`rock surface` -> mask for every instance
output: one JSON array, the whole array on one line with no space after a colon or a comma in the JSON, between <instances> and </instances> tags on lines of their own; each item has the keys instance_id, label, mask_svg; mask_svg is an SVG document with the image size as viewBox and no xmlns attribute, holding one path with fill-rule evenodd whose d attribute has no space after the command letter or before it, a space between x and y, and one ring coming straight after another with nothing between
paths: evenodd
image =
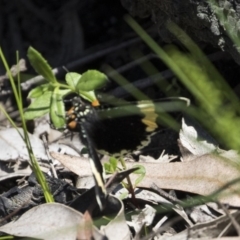
<instances>
[{"instance_id":1,"label":"rock surface","mask_svg":"<svg viewBox=\"0 0 240 240\"><path fill-rule=\"evenodd\" d=\"M122 4L133 16L146 17L151 16L154 23L156 23L158 27L160 35L164 42L171 42L177 39L166 29L166 23L173 22L179 26L196 42L204 42L212 44L213 46L221 49L221 50L229 52L237 63L240 64L240 56L238 51L227 34L226 29L226 23L230 23L228 29L232 37L236 38L239 37L240 23L240 0L218 0L219 5L214 7L209 5L207 1L197 0L175 1L177 0L121 0ZM221 14L224 20L224 23L220 23L216 15L216 11Z\"/></svg>"}]
</instances>

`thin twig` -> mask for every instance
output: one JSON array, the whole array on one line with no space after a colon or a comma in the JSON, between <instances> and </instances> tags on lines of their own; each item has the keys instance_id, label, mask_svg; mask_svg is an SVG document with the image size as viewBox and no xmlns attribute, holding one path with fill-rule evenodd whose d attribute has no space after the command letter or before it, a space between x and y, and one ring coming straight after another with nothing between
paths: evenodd
<instances>
[{"instance_id":1,"label":"thin twig","mask_svg":"<svg viewBox=\"0 0 240 240\"><path fill-rule=\"evenodd\" d=\"M225 213L229 218L231 222L232 223L226 226L227 228L224 232L228 229L229 229L230 226L233 225L239 237L240 235L240 226L238 222L236 221L236 217L233 217L232 213L231 215L230 213L226 207L220 202L217 202L220 207L222 208Z\"/></svg>"},{"instance_id":2,"label":"thin twig","mask_svg":"<svg viewBox=\"0 0 240 240\"><path fill-rule=\"evenodd\" d=\"M184 202L180 200L171 195L165 191L161 189L154 183L151 185L151 189L152 189L158 192L159 195L165 198L171 202L176 203L182 203Z\"/></svg>"},{"instance_id":3,"label":"thin twig","mask_svg":"<svg viewBox=\"0 0 240 240\"><path fill-rule=\"evenodd\" d=\"M80 66L84 64L86 64L92 61L104 56L105 55L127 47L141 41L141 40L138 36L137 38L131 39L127 41L120 44L117 44L108 48L104 49L94 53L95 54L90 54L77 60L65 65L65 68L69 69L69 70ZM41 76L37 76L21 84L21 86L23 90L27 90L31 88L32 86L33 85L41 83L45 79ZM58 67L52 70L55 75L61 75L65 70L62 68L64 67Z\"/></svg>"}]
</instances>

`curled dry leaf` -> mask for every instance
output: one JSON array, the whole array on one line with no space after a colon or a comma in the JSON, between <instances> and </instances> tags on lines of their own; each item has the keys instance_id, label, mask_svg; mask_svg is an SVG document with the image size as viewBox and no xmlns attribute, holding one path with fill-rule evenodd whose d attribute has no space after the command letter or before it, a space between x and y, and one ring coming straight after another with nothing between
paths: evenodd
<instances>
[{"instance_id":1,"label":"curled dry leaf","mask_svg":"<svg viewBox=\"0 0 240 240\"><path fill-rule=\"evenodd\" d=\"M115 197L111 195L108 198L108 202L107 204L108 206L113 205L117 209L117 213L113 219L105 226L101 227L101 231L104 232L108 239L121 240L126 240L131 239L131 234L126 222L124 210L124 206L122 201ZM109 208L112 209L113 209L113 207ZM108 214L111 215L111 214L112 213Z\"/></svg>"},{"instance_id":2,"label":"curled dry leaf","mask_svg":"<svg viewBox=\"0 0 240 240\"><path fill-rule=\"evenodd\" d=\"M124 212L124 208L123 203L121 200L110 194L106 199L106 207L101 214L101 216L105 216L101 219L103 220L101 226L101 232L105 234L108 239L125 240L130 239L131 234L126 222ZM95 217L97 212L98 223L101 224L101 220L97 208L98 210L97 202L95 196L95 191L93 187L83 194L74 199L69 206L80 212L84 213L88 212L92 212L91 217ZM107 224L106 219L111 219Z\"/></svg>"},{"instance_id":3,"label":"curled dry leaf","mask_svg":"<svg viewBox=\"0 0 240 240\"><path fill-rule=\"evenodd\" d=\"M142 229L144 225L149 226L152 224L153 220L156 215L156 209L155 209L149 205L145 205L145 208L141 210L141 211L136 214L131 216L132 220L132 221L128 223L131 227L133 227L137 235L138 234L139 234Z\"/></svg>"},{"instance_id":4,"label":"curled dry leaf","mask_svg":"<svg viewBox=\"0 0 240 240\"><path fill-rule=\"evenodd\" d=\"M179 137L180 148L184 162L185 161L191 160L194 156L201 156L205 154L210 153L216 150L218 143L200 126L197 122L192 120L188 118L182 118L182 129L180 130ZM186 154L186 150L187 150L189 154ZM191 153L192 157L188 155ZM185 151L182 150L185 149Z\"/></svg>"},{"instance_id":5,"label":"curled dry leaf","mask_svg":"<svg viewBox=\"0 0 240 240\"><path fill-rule=\"evenodd\" d=\"M81 232L81 236L83 236L89 226L85 222L82 214L67 206L56 203L50 203L48 204L44 204L33 208L27 212L22 215L19 219L14 222L11 222L1 227L0 226L0 231L9 234L20 237L26 237L39 239L50 240L71 240L75 240L77 235ZM93 238L99 240L104 239L104 236L95 227L91 227Z\"/></svg>"}]
</instances>

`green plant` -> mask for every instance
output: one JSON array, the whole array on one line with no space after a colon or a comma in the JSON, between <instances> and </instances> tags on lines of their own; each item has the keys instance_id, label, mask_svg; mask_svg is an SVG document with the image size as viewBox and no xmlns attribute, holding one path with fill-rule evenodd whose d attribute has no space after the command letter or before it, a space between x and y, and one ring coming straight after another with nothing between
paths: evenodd
<instances>
[{"instance_id":1,"label":"green plant","mask_svg":"<svg viewBox=\"0 0 240 240\"><path fill-rule=\"evenodd\" d=\"M47 113L50 113L51 120L55 128L61 128L65 127L65 111L63 98L72 93L79 95L83 98L92 103L98 100L97 99L94 90L102 87L106 83L107 79L106 75L96 70L89 70L81 74L70 72L66 74L66 83L62 83L58 81L52 72L51 68L46 61L38 51L31 47L29 47L27 55L29 59L31 64L37 73L43 76L47 83L46 83L35 88L29 93L28 98L32 99L33 101L24 114L25 119L28 120L36 118L42 116Z\"/></svg>"},{"instance_id":2,"label":"green plant","mask_svg":"<svg viewBox=\"0 0 240 240\"><path fill-rule=\"evenodd\" d=\"M182 52L174 46L168 46L163 49L131 18L128 15L125 19L129 24L145 42L159 57L176 75L189 91L190 91L197 101L197 106L192 106L186 110L188 114L192 115L200 121L204 125L215 135L219 137L228 147L239 150L240 148L240 130L234 126L239 126L240 122L240 118L238 116L240 110L237 97L233 93L228 85L212 64L191 39L180 29L172 23L168 25L169 30L176 36L189 51L189 53L184 53ZM208 118L208 122L204 120Z\"/></svg>"},{"instance_id":3,"label":"green plant","mask_svg":"<svg viewBox=\"0 0 240 240\"><path fill-rule=\"evenodd\" d=\"M134 190L144 177L146 173L145 167L139 164L138 165L134 165L133 168L139 168L132 173L133 174L139 175L137 179L136 179L134 183L133 184L128 176L127 178L127 183L123 181L122 184L124 188L126 188L134 197ZM124 161L121 157L119 160L113 157L110 157L109 161L105 163L104 164L104 169L107 175L108 174L113 174L117 171L125 170L126 168L126 166ZM119 166L119 161L121 164L121 166ZM125 196L125 195L121 197L124 198Z\"/></svg>"},{"instance_id":4,"label":"green plant","mask_svg":"<svg viewBox=\"0 0 240 240\"><path fill-rule=\"evenodd\" d=\"M50 191L45 178L42 172L34 155L29 138L27 131L26 122L24 116L24 114L22 102L22 96L20 86L20 79L18 74L18 78L17 85L15 83L11 73L8 65L1 49L0 47L0 58L1 58L8 75L16 101L19 112L20 113L21 121L23 127L23 131L24 135L23 135L19 132L17 127L15 123L14 122L3 108L0 109L5 115L12 125L19 133L26 145L28 151L30 162L29 162L32 168L33 172L34 172L39 183L41 185L46 202L54 202L53 196L52 195ZM17 58L17 63L18 61L18 56Z\"/></svg>"}]
</instances>

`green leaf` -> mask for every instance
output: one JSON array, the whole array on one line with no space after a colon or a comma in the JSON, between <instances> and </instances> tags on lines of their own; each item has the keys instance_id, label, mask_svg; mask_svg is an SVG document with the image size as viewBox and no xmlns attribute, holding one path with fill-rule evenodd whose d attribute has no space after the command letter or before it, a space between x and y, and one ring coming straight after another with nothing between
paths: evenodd
<instances>
[{"instance_id":1,"label":"green leaf","mask_svg":"<svg viewBox=\"0 0 240 240\"><path fill-rule=\"evenodd\" d=\"M60 89L58 90L59 98L63 99L62 100L62 102L64 97L72 92L70 89Z\"/></svg>"},{"instance_id":2,"label":"green leaf","mask_svg":"<svg viewBox=\"0 0 240 240\"><path fill-rule=\"evenodd\" d=\"M110 157L109 162L111 166L111 168L113 171L114 173L117 169L118 160L116 158L112 157Z\"/></svg>"},{"instance_id":3,"label":"green leaf","mask_svg":"<svg viewBox=\"0 0 240 240\"><path fill-rule=\"evenodd\" d=\"M37 50L32 47L29 47L28 50L27 55L30 62L32 66L38 74L43 76L46 80L50 82L55 83L57 82L57 80L54 75L51 68L47 62L43 57Z\"/></svg>"},{"instance_id":4,"label":"green leaf","mask_svg":"<svg viewBox=\"0 0 240 240\"><path fill-rule=\"evenodd\" d=\"M106 83L108 79L108 78L105 74L100 72L96 70L89 70L85 72L84 72L77 85L77 89L80 91L92 91L100 88L104 86Z\"/></svg>"},{"instance_id":5,"label":"green leaf","mask_svg":"<svg viewBox=\"0 0 240 240\"><path fill-rule=\"evenodd\" d=\"M48 91L50 92L52 87L51 86L48 82L47 84L43 84L31 90L28 95L28 98L35 99L33 98L37 98L44 94L44 93Z\"/></svg>"},{"instance_id":6,"label":"green leaf","mask_svg":"<svg viewBox=\"0 0 240 240\"><path fill-rule=\"evenodd\" d=\"M76 87L82 75L74 72L70 72L66 74L65 79L69 86L70 86L77 91Z\"/></svg>"},{"instance_id":7,"label":"green leaf","mask_svg":"<svg viewBox=\"0 0 240 240\"><path fill-rule=\"evenodd\" d=\"M97 98L94 91L84 92L86 91L82 91L78 93L80 94L79 95L86 100L92 103L93 102L97 100Z\"/></svg>"},{"instance_id":8,"label":"green leaf","mask_svg":"<svg viewBox=\"0 0 240 240\"><path fill-rule=\"evenodd\" d=\"M107 173L109 174L114 173L117 169L118 160L116 158L112 157L110 157L109 162L104 163L104 168L106 172Z\"/></svg>"},{"instance_id":9,"label":"green leaf","mask_svg":"<svg viewBox=\"0 0 240 240\"><path fill-rule=\"evenodd\" d=\"M123 200L124 199L128 196L129 193L127 192L123 192L122 194L121 192L119 199ZM127 189L126 186L125 188Z\"/></svg>"},{"instance_id":10,"label":"green leaf","mask_svg":"<svg viewBox=\"0 0 240 240\"><path fill-rule=\"evenodd\" d=\"M33 101L27 109L24 114L25 119L28 120L34 119L38 117L40 117L49 112L49 107L50 105L52 92L48 91L47 91L40 97L39 97Z\"/></svg>"},{"instance_id":11,"label":"green leaf","mask_svg":"<svg viewBox=\"0 0 240 240\"><path fill-rule=\"evenodd\" d=\"M111 169L111 164L107 162L105 162L104 165L104 169L107 174L109 174L113 173Z\"/></svg>"},{"instance_id":12,"label":"green leaf","mask_svg":"<svg viewBox=\"0 0 240 240\"><path fill-rule=\"evenodd\" d=\"M135 174L139 175L139 177L135 180L134 187L135 187L141 182L144 177L146 173L146 170L144 166L140 165L134 165L133 168L137 168L135 167L139 168L132 173Z\"/></svg>"},{"instance_id":13,"label":"green leaf","mask_svg":"<svg viewBox=\"0 0 240 240\"><path fill-rule=\"evenodd\" d=\"M51 120L55 128L60 129L65 127L66 120L65 115L65 110L64 103L62 98L62 94L60 92L59 88L55 88L54 92L52 94L51 98L50 115Z\"/></svg>"}]
</instances>

